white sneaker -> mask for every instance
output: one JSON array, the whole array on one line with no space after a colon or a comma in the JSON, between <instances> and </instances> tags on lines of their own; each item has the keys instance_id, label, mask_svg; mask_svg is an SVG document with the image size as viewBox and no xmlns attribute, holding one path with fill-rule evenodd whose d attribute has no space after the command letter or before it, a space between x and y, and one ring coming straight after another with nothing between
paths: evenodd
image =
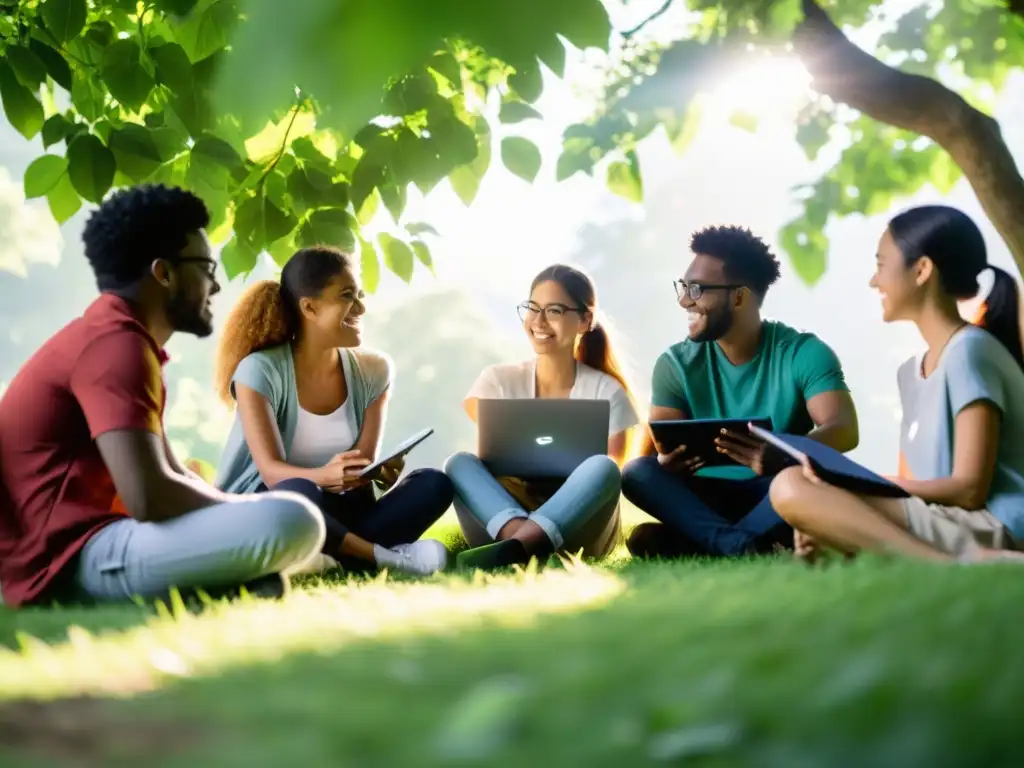
<instances>
[{"instance_id":1,"label":"white sneaker","mask_svg":"<svg viewBox=\"0 0 1024 768\"><path fill-rule=\"evenodd\" d=\"M398 554L402 562L398 567L402 570L419 575L429 575L444 570L448 562L448 552L443 543L432 539L423 539L411 543L396 545L390 549Z\"/></svg>"}]
</instances>

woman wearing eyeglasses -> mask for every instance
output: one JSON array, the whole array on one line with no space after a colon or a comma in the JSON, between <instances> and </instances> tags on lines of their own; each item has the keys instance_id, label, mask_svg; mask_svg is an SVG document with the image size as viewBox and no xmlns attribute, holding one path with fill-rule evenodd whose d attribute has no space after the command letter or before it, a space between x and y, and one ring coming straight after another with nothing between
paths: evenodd
<instances>
[{"instance_id":1,"label":"woman wearing eyeglasses","mask_svg":"<svg viewBox=\"0 0 1024 768\"><path fill-rule=\"evenodd\" d=\"M615 356L606 330L598 320L596 292L590 277L576 268L558 264L544 269L533 281L529 299L518 307L523 326L536 354L532 360L492 366L482 372L463 401L468 415L476 422L477 401L482 398L540 398L605 399L611 404L607 455L594 456L581 463L565 481L528 483L516 478L494 478L476 456L465 452L452 456L444 468L456 488L456 510L465 536L472 548L458 556L459 567L485 569L526 562L533 556L542 557L557 551L574 553L582 549L584 556L603 557L614 547L620 532L618 509L621 481L619 468L626 456L629 431L639 420L629 387Z\"/></svg>"},{"instance_id":2,"label":"woman wearing eyeglasses","mask_svg":"<svg viewBox=\"0 0 1024 768\"><path fill-rule=\"evenodd\" d=\"M239 300L226 323L217 354L216 389L229 406L237 404L236 417L220 463L217 486L232 493L256 493L270 489L296 492L312 500L323 512L328 531L323 551L350 571L381 567L422 576L444 569L448 554L442 542L419 538L451 506L452 483L439 470L416 470L399 482L403 461L390 462L373 482L358 474L377 458L385 424L391 385L391 365L385 356L360 347L364 295L350 257L334 248L319 246L299 250L284 267L279 281L266 280L253 284ZM379 499L373 484L386 491Z\"/></svg>"}]
</instances>

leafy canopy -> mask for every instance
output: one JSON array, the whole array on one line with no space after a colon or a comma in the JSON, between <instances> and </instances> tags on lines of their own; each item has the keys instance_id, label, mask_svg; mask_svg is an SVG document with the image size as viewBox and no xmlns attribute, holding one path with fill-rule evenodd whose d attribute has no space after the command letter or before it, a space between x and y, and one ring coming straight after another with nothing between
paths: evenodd
<instances>
[{"instance_id":1,"label":"leafy canopy","mask_svg":"<svg viewBox=\"0 0 1024 768\"><path fill-rule=\"evenodd\" d=\"M738 68L756 66L759 56L792 54L791 35L803 18L800 0L679 0L665 4L638 37L627 39L618 57L608 65L604 104L589 121L567 127L557 169L559 179L604 168L609 189L629 200L638 201L642 190L640 166L635 151L639 142L661 127L676 150L683 152L701 124L701 96ZM828 98L811 94L799 116L794 131L808 158L816 161L820 154L839 156L819 180L795 190L803 213L783 227L778 240L790 256L798 274L809 284L819 279L827 267L828 240L823 231L831 215L876 214L888 209L895 198L911 195L927 184L946 194L962 175L947 153L928 139L872 120ZM833 0L820 3L838 26L857 28L872 20L887 25L874 53L884 62L909 72L945 81L978 108L988 111L1011 70L1024 66L1024 19L1009 12L999 1L949 0L943 3L924 3L896 17L878 0ZM642 38L675 13L678 19L687 10L693 15L682 38L666 45ZM757 130L747 115L738 112L731 122L749 130Z\"/></svg>"},{"instance_id":2,"label":"leafy canopy","mask_svg":"<svg viewBox=\"0 0 1024 768\"><path fill-rule=\"evenodd\" d=\"M610 22L599 0L314 0L283 4L275 0L0 0L0 100L9 123L28 140L39 135L47 152L32 163L25 174L26 197L46 197L55 218L63 223L80 209L83 200L98 203L112 187L149 181L190 187L212 210L211 241L225 243L221 258L230 277L251 271L263 250L283 265L298 247L321 242L359 251L367 289L375 290L382 264L408 282L417 264L434 269L426 237L437 234L430 226L403 219L409 184L426 194L446 178L465 205L471 203L492 160L491 129L481 110L492 91L501 95L500 121L513 125L539 116L530 105L541 95L541 61L560 76L564 70L565 46L608 48ZM508 136L495 151L513 173L531 181L540 169L540 151L524 137ZM372 241L362 233L382 204L394 224Z\"/></svg>"}]
</instances>

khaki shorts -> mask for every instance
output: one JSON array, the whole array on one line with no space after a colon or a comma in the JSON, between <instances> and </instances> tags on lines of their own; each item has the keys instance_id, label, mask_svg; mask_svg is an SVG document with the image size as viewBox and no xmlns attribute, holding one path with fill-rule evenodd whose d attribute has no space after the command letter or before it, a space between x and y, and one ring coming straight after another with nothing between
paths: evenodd
<instances>
[{"instance_id":1,"label":"khaki shorts","mask_svg":"<svg viewBox=\"0 0 1024 768\"><path fill-rule=\"evenodd\" d=\"M903 500L909 531L917 538L948 554L958 556L963 554L971 544L994 549L1013 550L1019 548L1007 529L993 514L986 510L971 511L960 508L928 503L916 497Z\"/></svg>"}]
</instances>

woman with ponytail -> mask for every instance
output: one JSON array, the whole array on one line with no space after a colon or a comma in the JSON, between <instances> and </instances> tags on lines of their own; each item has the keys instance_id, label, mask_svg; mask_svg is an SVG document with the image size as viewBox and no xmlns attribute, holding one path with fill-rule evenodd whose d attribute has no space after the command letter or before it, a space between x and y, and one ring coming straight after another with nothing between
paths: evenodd
<instances>
[{"instance_id":1,"label":"woman with ponytail","mask_svg":"<svg viewBox=\"0 0 1024 768\"><path fill-rule=\"evenodd\" d=\"M463 402L469 416L475 421L479 398L553 398L602 399L610 401L608 453L586 459L563 483L526 483L517 478L494 478L475 455L462 452L451 457L444 468L456 488L456 508L464 534L473 549L459 555L459 567L484 569L528 561L533 556L542 556L560 550L574 553L582 548L587 556L604 556L615 546L620 530L618 508L621 484L620 467L626 456L630 429L639 421L630 391L603 324L598 320L596 293L591 279L582 271L562 264L545 268L532 282L530 298L517 308L536 357L520 363L496 365L483 370Z\"/></svg>"},{"instance_id":2,"label":"woman with ponytail","mask_svg":"<svg viewBox=\"0 0 1024 768\"><path fill-rule=\"evenodd\" d=\"M295 491L314 501L323 511L328 530L324 552L350 570L383 567L424 575L444 568L448 554L441 542L417 539L449 508L453 494L450 481L438 470L418 470L397 482L404 465L401 460L388 464L374 480L358 477L359 471L376 460L382 438L391 384L391 365L385 356L360 348L364 296L349 257L336 249L318 246L299 250L283 268L280 281L263 280L250 287L229 315L218 351L215 376L218 393L229 406L236 406L235 420L220 463L216 486L231 493L253 493L270 489ZM373 486L388 491L378 498Z\"/></svg>"},{"instance_id":3,"label":"woman with ponytail","mask_svg":"<svg viewBox=\"0 0 1024 768\"><path fill-rule=\"evenodd\" d=\"M773 508L795 528L796 554L811 557L822 547L853 553L862 550L896 554L930 560L971 562L995 558L1024 561L1019 551L1024 541L1024 377L1016 281L1007 273L988 264L983 236L969 216L946 206L926 206L909 210L892 219L878 246L876 271L869 284L880 293L884 321L913 321L927 348L900 366L898 377L902 414L898 477L890 478L908 492L911 498L895 499L856 495L824 483L809 468L797 467L782 472L771 485ZM957 301L972 299L979 290L978 276L988 268L995 281L976 325L962 320Z\"/></svg>"}]
</instances>

